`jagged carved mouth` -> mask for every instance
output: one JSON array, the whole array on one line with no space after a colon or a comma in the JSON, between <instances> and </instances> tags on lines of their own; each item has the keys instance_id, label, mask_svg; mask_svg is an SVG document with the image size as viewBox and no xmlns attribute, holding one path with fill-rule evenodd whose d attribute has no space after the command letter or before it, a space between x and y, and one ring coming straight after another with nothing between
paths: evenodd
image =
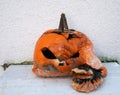
<instances>
[{"instance_id":1,"label":"jagged carved mouth","mask_svg":"<svg viewBox=\"0 0 120 95\"><path fill-rule=\"evenodd\" d=\"M101 70L94 69L89 66L85 65L80 65L82 66L78 66L77 68L72 69L73 75L73 82L74 82L80 85L81 84L88 82L92 83L92 84L96 83L100 80L102 80L101 71Z\"/></svg>"}]
</instances>

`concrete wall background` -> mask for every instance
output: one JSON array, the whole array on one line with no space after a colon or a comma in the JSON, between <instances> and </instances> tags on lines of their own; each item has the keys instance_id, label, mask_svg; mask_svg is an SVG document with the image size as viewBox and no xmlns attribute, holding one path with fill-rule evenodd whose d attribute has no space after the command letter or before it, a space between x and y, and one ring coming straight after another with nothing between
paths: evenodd
<instances>
[{"instance_id":1,"label":"concrete wall background","mask_svg":"<svg viewBox=\"0 0 120 95\"><path fill-rule=\"evenodd\" d=\"M60 15L63 11L66 14L68 23L70 28L73 28L80 31L84 33L93 41L96 53L100 56L105 56L120 59L120 1L118 0L0 0L0 64L4 64L6 62L19 62L27 60L32 60L34 49L35 43L42 33L47 30L53 28L57 28L59 23Z\"/></svg>"}]
</instances>

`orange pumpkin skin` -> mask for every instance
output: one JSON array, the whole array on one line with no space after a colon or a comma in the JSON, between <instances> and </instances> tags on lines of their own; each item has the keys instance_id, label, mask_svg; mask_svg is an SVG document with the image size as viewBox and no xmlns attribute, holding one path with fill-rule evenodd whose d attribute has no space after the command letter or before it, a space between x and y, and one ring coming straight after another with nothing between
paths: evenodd
<instances>
[{"instance_id":1,"label":"orange pumpkin skin","mask_svg":"<svg viewBox=\"0 0 120 95\"><path fill-rule=\"evenodd\" d=\"M68 31L58 34L58 32L60 31L52 29L54 30L49 30L44 33L39 39L36 44L34 54L34 61L35 63L33 68L33 72L34 72L39 76L47 77L52 76L51 74L49 75L40 73L39 70L45 70L46 73L45 67L49 65L55 68L57 70L55 70L56 72L47 70L49 71L47 72L51 72L55 74L53 76L67 76L71 75L71 69L72 69L80 65L85 64L86 64L94 68L98 69L103 68L104 68L100 62L99 60L95 55L93 49L93 45L91 41L82 33L77 31L71 31L71 33L69 34ZM48 49L54 54L55 58L46 58L42 51L45 47L46 48ZM106 72L104 72L104 69L103 70L103 76L106 76ZM74 36L68 39L69 35L75 35ZM78 56L74 57L74 56L77 52L78 54ZM63 66L60 66L61 61L63 64L64 62ZM94 63L91 62L95 61L94 62Z\"/></svg>"}]
</instances>

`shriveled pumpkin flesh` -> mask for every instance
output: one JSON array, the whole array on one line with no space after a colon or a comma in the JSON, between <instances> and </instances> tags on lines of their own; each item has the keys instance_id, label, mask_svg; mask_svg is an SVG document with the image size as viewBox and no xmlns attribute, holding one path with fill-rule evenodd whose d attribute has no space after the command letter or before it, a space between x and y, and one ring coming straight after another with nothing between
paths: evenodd
<instances>
[{"instance_id":1,"label":"shriveled pumpkin flesh","mask_svg":"<svg viewBox=\"0 0 120 95\"><path fill-rule=\"evenodd\" d=\"M85 92L89 92L95 89L103 83L103 78L101 74L101 70L99 70L89 67L91 66L86 65L82 65L72 70L73 72L72 87L78 91ZM85 72L82 72L83 71Z\"/></svg>"}]
</instances>

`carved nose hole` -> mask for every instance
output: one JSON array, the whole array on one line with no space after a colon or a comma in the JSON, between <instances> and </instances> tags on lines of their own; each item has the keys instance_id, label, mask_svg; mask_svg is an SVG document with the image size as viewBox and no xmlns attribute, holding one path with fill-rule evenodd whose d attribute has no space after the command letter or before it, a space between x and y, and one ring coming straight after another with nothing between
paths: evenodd
<instances>
[{"instance_id":1,"label":"carved nose hole","mask_svg":"<svg viewBox=\"0 0 120 95\"><path fill-rule=\"evenodd\" d=\"M60 61L59 66L64 66L64 64L65 63L61 62Z\"/></svg>"},{"instance_id":2,"label":"carved nose hole","mask_svg":"<svg viewBox=\"0 0 120 95\"><path fill-rule=\"evenodd\" d=\"M45 48L41 48L43 49L41 50L44 56L49 59L56 59L55 55L51 52L48 48L44 47Z\"/></svg>"},{"instance_id":3,"label":"carved nose hole","mask_svg":"<svg viewBox=\"0 0 120 95\"><path fill-rule=\"evenodd\" d=\"M74 58L79 57L79 52L78 52L74 54L71 58Z\"/></svg>"}]
</instances>

